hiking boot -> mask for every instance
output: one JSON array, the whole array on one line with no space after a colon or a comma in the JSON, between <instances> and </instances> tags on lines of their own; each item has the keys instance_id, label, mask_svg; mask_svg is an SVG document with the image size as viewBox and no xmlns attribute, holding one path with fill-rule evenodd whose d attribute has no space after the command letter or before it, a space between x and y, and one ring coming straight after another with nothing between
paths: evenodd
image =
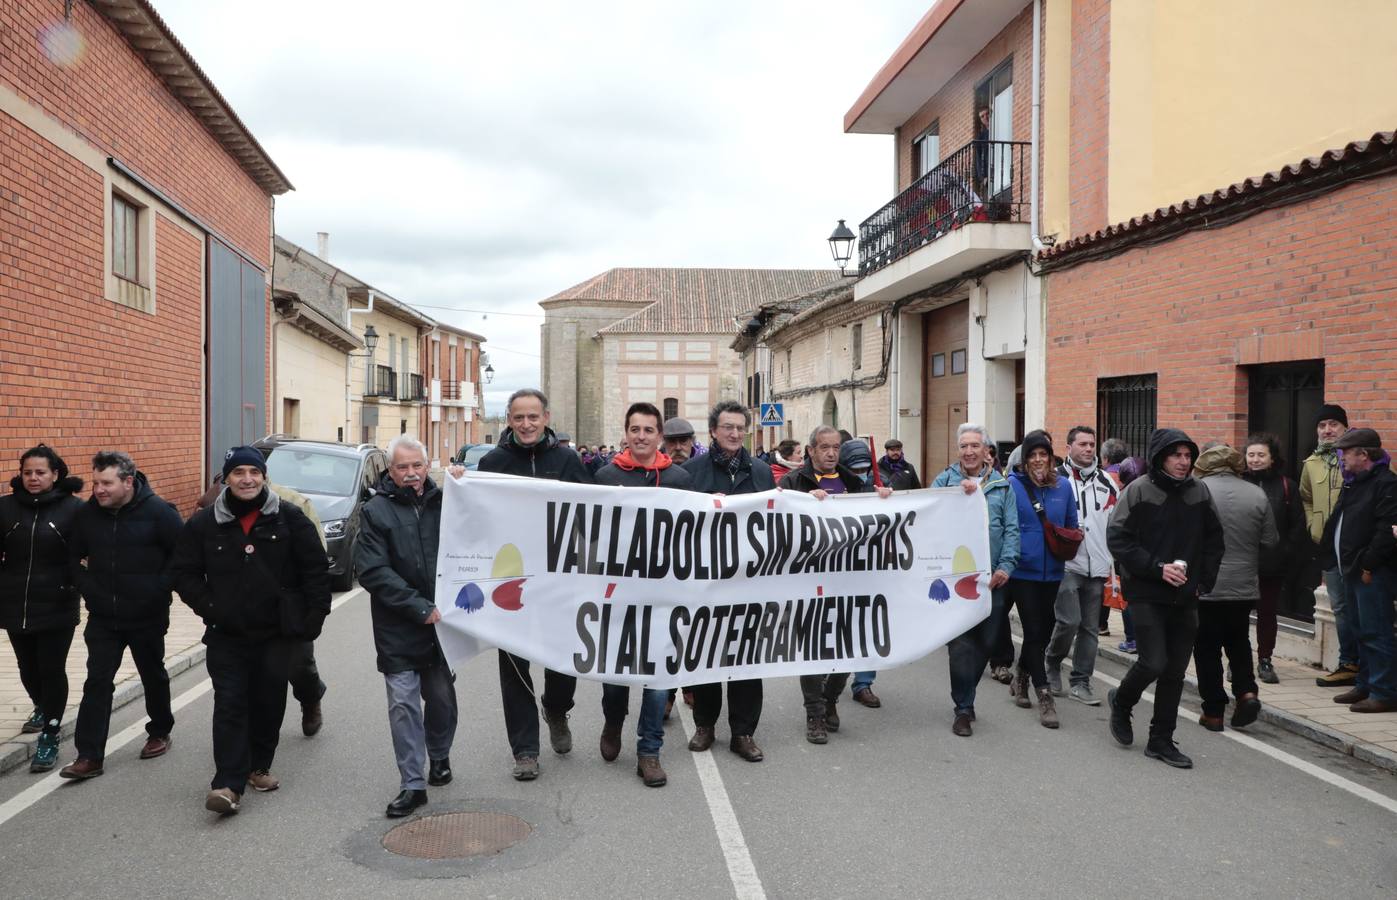
<instances>
[{"instance_id":1,"label":"hiking boot","mask_svg":"<svg viewBox=\"0 0 1397 900\"><path fill-rule=\"evenodd\" d=\"M1072 685L1069 696L1073 699L1088 706L1095 706L1100 705L1101 701L1094 693L1090 683L1086 682L1080 684Z\"/></svg>"},{"instance_id":2,"label":"hiking boot","mask_svg":"<svg viewBox=\"0 0 1397 900\"><path fill-rule=\"evenodd\" d=\"M60 777L67 779L84 780L103 775L103 762L80 757L75 762L64 767L60 771Z\"/></svg>"},{"instance_id":3,"label":"hiking boot","mask_svg":"<svg viewBox=\"0 0 1397 900\"><path fill-rule=\"evenodd\" d=\"M1381 700L1371 696L1366 699L1357 702L1350 705L1349 710L1356 713L1384 713L1397 712L1397 701Z\"/></svg>"},{"instance_id":4,"label":"hiking boot","mask_svg":"<svg viewBox=\"0 0 1397 900\"><path fill-rule=\"evenodd\" d=\"M302 704L302 730L304 736L311 737L317 734L323 726L323 716L320 700L315 702Z\"/></svg>"},{"instance_id":5,"label":"hiking boot","mask_svg":"<svg viewBox=\"0 0 1397 900\"><path fill-rule=\"evenodd\" d=\"M1224 720L1222 716L1212 716L1205 713L1200 715L1199 720L1199 724L1211 732L1224 732Z\"/></svg>"},{"instance_id":6,"label":"hiking boot","mask_svg":"<svg viewBox=\"0 0 1397 900\"><path fill-rule=\"evenodd\" d=\"M828 734L825 719L821 716L807 716L807 722L806 737L807 741L813 744L826 744L828 741Z\"/></svg>"},{"instance_id":7,"label":"hiking boot","mask_svg":"<svg viewBox=\"0 0 1397 900\"><path fill-rule=\"evenodd\" d=\"M432 786L442 786L451 782L453 777L449 757L444 757L438 760L429 759L428 784Z\"/></svg>"},{"instance_id":8,"label":"hiking boot","mask_svg":"<svg viewBox=\"0 0 1397 900\"><path fill-rule=\"evenodd\" d=\"M1119 709L1117 705L1117 689L1113 688L1108 691L1107 704L1110 710L1109 723L1109 729L1112 736L1122 746L1131 746L1133 742L1133 727L1131 721L1131 711Z\"/></svg>"},{"instance_id":9,"label":"hiking boot","mask_svg":"<svg viewBox=\"0 0 1397 900\"><path fill-rule=\"evenodd\" d=\"M1048 688L1054 697L1062 697L1066 696L1066 692L1063 687L1060 665L1054 665L1048 664L1046 673L1048 684Z\"/></svg>"},{"instance_id":10,"label":"hiking boot","mask_svg":"<svg viewBox=\"0 0 1397 900\"><path fill-rule=\"evenodd\" d=\"M952 729L953 734L964 737L972 736L973 732L972 723L972 716L968 713L957 713L953 722Z\"/></svg>"},{"instance_id":11,"label":"hiking boot","mask_svg":"<svg viewBox=\"0 0 1397 900\"><path fill-rule=\"evenodd\" d=\"M544 710L543 718L548 727L550 743L554 752L559 755L564 755L572 750L572 739L567 713L554 713Z\"/></svg>"},{"instance_id":12,"label":"hiking boot","mask_svg":"<svg viewBox=\"0 0 1397 900\"><path fill-rule=\"evenodd\" d=\"M700 752L707 751L711 747L715 739L714 727L710 726L696 726L694 735L689 742L688 747L692 752Z\"/></svg>"},{"instance_id":13,"label":"hiking boot","mask_svg":"<svg viewBox=\"0 0 1397 900\"><path fill-rule=\"evenodd\" d=\"M1038 688L1037 693L1040 715L1040 723L1044 728L1057 729L1060 725L1055 706L1055 701L1050 688Z\"/></svg>"},{"instance_id":14,"label":"hiking boot","mask_svg":"<svg viewBox=\"0 0 1397 900\"><path fill-rule=\"evenodd\" d=\"M1315 679L1317 685L1321 687L1332 687L1351 686L1355 684L1358 671L1358 665L1350 663L1343 663L1334 670Z\"/></svg>"},{"instance_id":15,"label":"hiking boot","mask_svg":"<svg viewBox=\"0 0 1397 900\"><path fill-rule=\"evenodd\" d=\"M217 813L221 816L229 816L237 813L240 807L240 795L228 788L211 789L206 796L205 809Z\"/></svg>"},{"instance_id":16,"label":"hiking boot","mask_svg":"<svg viewBox=\"0 0 1397 900\"><path fill-rule=\"evenodd\" d=\"M171 746L172 740L169 735L163 736L150 736L140 752L139 758L145 760L157 758L166 754Z\"/></svg>"},{"instance_id":17,"label":"hiking boot","mask_svg":"<svg viewBox=\"0 0 1397 900\"><path fill-rule=\"evenodd\" d=\"M1032 704L1028 697L1028 676L1026 672L1019 670L1010 684L1010 694L1016 705L1021 708L1031 708Z\"/></svg>"},{"instance_id":18,"label":"hiking boot","mask_svg":"<svg viewBox=\"0 0 1397 900\"><path fill-rule=\"evenodd\" d=\"M658 757L648 756L642 756L638 758L636 772L638 776L642 778L644 785L648 787L661 787L667 783L666 773L660 765Z\"/></svg>"},{"instance_id":19,"label":"hiking boot","mask_svg":"<svg viewBox=\"0 0 1397 900\"><path fill-rule=\"evenodd\" d=\"M1245 727L1254 723L1257 719L1262 708L1262 704L1255 693L1249 692L1237 698L1231 722L1232 727L1236 728Z\"/></svg>"},{"instance_id":20,"label":"hiking boot","mask_svg":"<svg viewBox=\"0 0 1397 900\"><path fill-rule=\"evenodd\" d=\"M515 756L512 777L518 781L531 781L536 779L539 775L540 770L537 756Z\"/></svg>"},{"instance_id":21,"label":"hiking boot","mask_svg":"<svg viewBox=\"0 0 1397 900\"><path fill-rule=\"evenodd\" d=\"M45 732L41 733L37 741L34 754L31 760L30 772L39 773L51 771L55 767L58 756L58 739L57 735Z\"/></svg>"},{"instance_id":22,"label":"hiking boot","mask_svg":"<svg viewBox=\"0 0 1397 900\"><path fill-rule=\"evenodd\" d=\"M832 700L827 700L825 718L826 728L828 732L838 732L840 727L840 720L837 711L837 702Z\"/></svg>"},{"instance_id":23,"label":"hiking boot","mask_svg":"<svg viewBox=\"0 0 1397 900\"><path fill-rule=\"evenodd\" d=\"M1010 684L1012 680L1013 676L1011 669L1007 666L996 666L991 668L991 676L994 680L1004 684Z\"/></svg>"},{"instance_id":24,"label":"hiking boot","mask_svg":"<svg viewBox=\"0 0 1397 900\"><path fill-rule=\"evenodd\" d=\"M1151 737L1145 750L1145 756L1154 759L1158 759L1172 767L1184 769L1192 768L1193 764L1191 758L1180 752L1177 747L1171 739Z\"/></svg>"},{"instance_id":25,"label":"hiking boot","mask_svg":"<svg viewBox=\"0 0 1397 900\"><path fill-rule=\"evenodd\" d=\"M881 701L870 688L863 688L853 694L853 699L857 702L869 708L881 708Z\"/></svg>"},{"instance_id":26,"label":"hiking boot","mask_svg":"<svg viewBox=\"0 0 1397 900\"><path fill-rule=\"evenodd\" d=\"M1338 704L1349 705L1367 699L1369 695L1367 691L1355 687L1336 695L1332 698L1333 702Z\"/></svg>"},{"instance_id":27,"label":"hiking boot","mask_svg":"<svg viewBox=\"0 0 1397 900\"><path fill-rule=\"evenodd\" d=\"M730 738L729 750L749 762L761 762L764 758L764 754L751 735L741 735Z\"/></svg>"},{"instance_id":28,"label":"hiking boot","mask_svg":"<svg viewBox=\"0 0 1397 900\"><path fill-rule=\"evenodd\" d=\"M1270 659L1258 659L1257 671L1257 675L1260 681L1267 684L1279 684L1280 680Z\"/></svg>"},{"instance_id":29,"label":"hiking boot","mask_svg":"<svg viewBox=\"0 0 1397 900\"><path fill-rule=\"evenodd\" d=\"M268 792L277 790L280 786L279 779L274 776L266 769L251 772L247 779L250 786L259 792Z\"/></svg>"},{"instance_id":30,"label":"hiking boot","mask_svg":"<svg viewBox=\"0 0 1397 900\"><path fill-rule=\"evenodd\" d=\"M1117 649L1125 653L1133 655L1138 654L1138 649L1136 641L1132 640L1127 640L1119 643Z\"/></svg>"},{"instance_id":31,"label":"hiking boot","mask_svg":"<svg viewBox=\"0 0 1397 900\"><path fill-rule=\"evenodd\" d=\"M32 712L30 716L24 723L21 728L21 734L32 734L42 732L45 721L42 711L36 707Z\"/></svg>"},{"instance_id":32,"label":"hiking boot","mask_svg":"<svg viewBox=\"0 0 1397 900\"><path fill-rule=\"evenodd\" d=\"M614 761L619 755L621 748L621 742L623 721L609 722L604 724L601 734L599 745L600 756L606 761Z\"/></svg>"}]
</instances>

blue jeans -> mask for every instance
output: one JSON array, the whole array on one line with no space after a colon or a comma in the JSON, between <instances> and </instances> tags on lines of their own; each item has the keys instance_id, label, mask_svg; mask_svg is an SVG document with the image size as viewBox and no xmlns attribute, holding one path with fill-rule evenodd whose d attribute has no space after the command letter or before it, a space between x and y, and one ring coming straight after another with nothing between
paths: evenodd
<instances>
[{"instance_id":1,"label":"blue jeans","mask_svg":"<svg viewBox=\"0 0 1397 900\"><path fill-rule=\"evenodd\" d=\"M637 724L637 756L658 756L663 743L664 732L663 719L669 691L644 688ZM623 720L628 712L630 688L623 685L603 684L602 711L607 722Z\"/></svg>"},{"instance_id":2,"label":"blue jeans","mask_svg":"<svg viewBox=\"0 0 1397 900\"><path fill-rule=\"evenodd\" d=\"M860 691L871 687L876 677L876 671L865 671L854 673L850 686L852 695L856 694Z\"/></svg>"},{"instance_id":3,"label":"blue jeans","mask_svg":"<svg viewBox=\"0 0 1397 900\"><path fill-rule=\"evenodd\" d=\"M1376 699L1389 702L1397 701L1397 671L1394 667L1394 654L1397 650L1397 642L1394 638L1394 600L1397 596L1397 571L1390 569L1380 569L1372 573L1372 584L1365 584L1357 577L1346 579L1350 612L1357 612L1357 625L1360 635L1359 671L1355 683L1356 689Z\"/></svg>"},{"instance_id":4,"label":"blue jeans","mask_svg":"<svg viewBox=\"0 0 1397 900\"><path fill-rule=\"evenodd\" d=\"M1358 664L1360 640L1356 606L1352 604L1350 595L1346 590L1346 581L1340 568L1336 567L1324 572L1324 581L1335 620L1336 629L1339 642L1339 664Z\"/></svg>"},{"instance_id":5,"label":"blue jeans","mask_svg":"<svg viewBox=\"0 0 1397 900\"><path fill-rule=\"evenodd\" d=\"M957 714L973 712L977 685L984 672L1002 620L1002 611L1008 601L1005 587L993 590L991 614L988 618L948 643L949 671L953 704Z\"/></svg>"},{"instance_id":6,"label":"blue jeans","mask_svg":"<svg viewBox=\"0 0 1397 900\"><path fill-rule=\"evenodd\" d=\"M1122 612L1122 617L1126 642L1135 642L1135 635L1132 616L1130 607L1128 605Z\"/></svg>"}]
</instances>

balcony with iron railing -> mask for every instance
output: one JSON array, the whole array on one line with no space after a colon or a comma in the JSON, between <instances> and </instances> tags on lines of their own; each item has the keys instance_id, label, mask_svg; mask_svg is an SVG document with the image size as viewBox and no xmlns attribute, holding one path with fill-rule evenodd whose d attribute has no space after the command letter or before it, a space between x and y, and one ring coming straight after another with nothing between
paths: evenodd
<instances>
[{"instance_id":1,"label":"balcony with iron railing","mask_svg":"<svg viewBox=\"0 0 1397 900\"><path fill-rule=\"evenodd\" d=\"M446 380L441 382L441 387L442 393L440 398L444 401L459 401L463 399L462 382L454 380Z\"/></svg>"},{"instance_id":2,"label":"balcony with iron railing","mask_svg":"<svg viewBox=\"0 0 1397 900\"><path fill-rule=\"evenodd\" d=\"M862 280L855 290L856 299L888 299L931 285L1011 253L1025 251L1032 245L1027 223L1030 213L1029 169L1031 145L1027 142L976 140L957 150L870 216L859 227L859 272Z\"/></svg>"},{"instance_id":3,"label":"balcony with iron railing","mask_svg":"<svg viewBox=\"0 0 1397 900\"><path fill-rule=\"evenodd\" d=\"M401 388L398 398L403 401L425 401L427 397L423 376L417 373L403 373Z\"/></svg>"},{"instance_id":4,"label":"balcony with iron railing","mask_svg":"<svg viewBox=\"0 0 1397 900\"><path fill-rule=\"evenodd\" d=\"M395 370L388 366L380 365L372 365L364 396L370 398L397 399L397 382Z\"/></svg>"}]
</instances>

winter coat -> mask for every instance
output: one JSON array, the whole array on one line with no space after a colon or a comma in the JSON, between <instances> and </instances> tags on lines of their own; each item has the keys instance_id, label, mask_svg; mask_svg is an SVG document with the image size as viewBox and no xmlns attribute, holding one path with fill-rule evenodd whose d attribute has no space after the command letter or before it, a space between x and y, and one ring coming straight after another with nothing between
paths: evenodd
<instances>
[{"instance_id":1,"label":"winter coat","mask_svg":"<svg viewBox=\"0 0 1397 900\"><path fill-rule=\"evenodd\" d=\"M1317 448L1302 464L1300 482L1300 494L1306 518L1308 532L1311 540L1317 544L1321 544L1326 525L1339 498L1344 482L1340 452L1333 450L1322 451Z\"/></svg>"},{"instance_id":2,"label":"winter coat","mask_svg":"<svg viewBox=\"0 0 1397 900\"><path fill-rule=\"evenodd\" d=\"M809 493L819 488L819 481L810 459L806 459L801 468L787 473L782 479L779 486L783 489ZM861 478L843 465L836 464L835 472L845 487L845 492L851 494L860 493L870 490L864 484Z\"/></svg>"},{"instance_id":3,"label":"winter coat","mask_svg":"<svg viewBox=\"0 0 1397 900\"><path fill-rule=\"evenodd\" d=\"M1196 445L1179 429L1157 429L1151 436L1148 450L1149 472L1128 484L1120 495L1107 527L1108 546L1121 577L1122 592L1133 603L1155 603L1167 605L1189 605L1214 588L1225 551L1225 539L1217 511L1207 488L1191 476L1178 481L1165 474L1161 468L1165 454L1181 442L1196 451ZM1163 565L1179 560L1187 562L1187 583L1175 587L1163 580Z\"/></svg>"},{"instance_id":4,"label":"winter coat","mask_svg":"<svg viewBox=\"0 0 1397 900\"><path fill-rule=\"evenodd\" d=\"M0 552L0 628L25 633L75 627L79 621L79 595L73 582L69 561L69 545L75 520L85 503L73 495L82 489L83 481L75 477L62 478L50 490L38 495L30 494L17 476L11 483L13 493L0 499Z\"/></svg>"},{"instance_id":5,"label":"winter coat","mask_svg":"<svg viewBox=\"0 0 1397 900\"><path fill-rule=\"evenodd\" d=\"M74 580L92 616L104 618L109 626L135 628L168 626L173 584L169 566L184 521L175 507L155 494L143 473L136 472L134 496L124 506L110 511L91 498L76 515L69 557Z\"/></svg>"},{"instance_id":6,"label":"winter coat","mask_svg":"<svg viewBox=\"0 0 1397 900\"><path fill-rule=\"evenodd\" d=\"M653 468L643 468L633 463L628 450L612 458L612 462L598 471L595 480L597 484L612 486L656 486L686 490L692 487L692 476L680 466L674 465L668 456L662 453L656 453L656 462L664 465Z\"/></svg>"},{"instance_id":7,"label":"winter coat","mask_svg":"<svg viewBox=\"0 0 1397 900\"><path fill-rule=\"evenodd\" d=\"M1072 489L1066 479L1059 477L1053 487L1043 487L1033 484L1025 473L1015 472L1008 477L1015 494L1020 538L1019 564L1010 575L1014 579L1042 582L1060 582L1064 575L1064 563L1047 550L1042 523L1034 507L1034 496L1043 504L1049 522L1067 528L1078 528L1078 513Z\"/></svg>"},{"instance_id":8,"label":"winter coat","mask_svg":"<svg viewBox=\"0 0 1397 900\"><path fill-rule=\"evenodd\" d=\"M501 436L498 445L481 459L478 465L480 471L549 479L572 483L592 483L593 479L576 451L559 443L554 432L546 427L542 436L534 445L522 446L515 441L512 429L507 428Z\"/></svg>"},{"instance_id":9,"label":"winter coat","mask_svg":"<svg viewBox=\"0 0 1397 900\"><path fill-rule=\"evenodd\" d=\"M423 670L445 662L434 627L424 622L435 608L436 567L439 543L442 493L429 477L420 496L410 488L399 488L385 472L377 487L377 493L362 507L360 528L355 547L355 566L361 586L369 592L378 670L386 674ZM557 447L576 459L576 454Z\"/></svg>"},{"instance_id":10,"label":"winter coat","mask_svg":"<svg viewBox=\"0 0 1397 900\"><path fill-rule=\"evenodd\" d=\"M261 641L282 637L311 641L318 637L331 604L328 564L317 527L296 505L283 501L278 493L268 489L258 517L247 533L228 503L229 490L225 488L210 507L195 513L181 531L171 565L175 591L206 624L205 643L221 639Z\"/></svg>"},{"instance_id":11,"label":"winter coat","mask_svg":"<svg viewBox=\"0 0 1397 900\"><path fill-rule=\"evenodd\" d=\"M1111 512L1118 499L1118 489L1115 481L1094 461L1090 467L1082 469L1069 460L1058 468L1059 478L1068 482L1075 498L1084 539L1075 558L1065 563L1064 570L1083 577L1106 578L1111 574L1112 562L1106 538L1106 532Z\"/></svg>"},{"instance_id":12,"label":"winter coat","mask_svg":"<svg viewBox=\"0 0 1397 900\"><path fill-rule=\"evenodd\" d=\"M1020 550L1020 528L1016 493L1007 478L992 468L987 467L980 481L980 490L988 506L991 571L1001 571L1007 575L1013 573L1018 565ZM951 465L934 479L932 487L958 487L965 476L959 462Z\"/></svg>"},{"instance_id":13,"label":"winter coat","mask_svg":"<svg viewBox=\"0 0 1397 900\"><path fill-rule=\"evenodd\" d=\"M905 457L900 461L901 465L895 469L891 460L885 455L878 460L879 472L883 485L895 490L911 490L920 489L922 485L914 467Z\"/></svg>"},{"instance_id":14,"label":"winter coat","mask_svg":"<svg viewBox=\"0 0 1397 900\"><path fill-rule=\"evenodd\" d=\"M1200 596L1201 601L1237 601L1256 602L1260 599L1259 566L1261 558L1274 552L1280 541L1268 500L1261 488L1244 480L1225 460L1230 456L1237 469L1241 467L1241 457L1233 448L1221 446L1203 453L1195 467L1195 473L1209 492L1223 529L1225 551L1214 587Z\"/></svg>"},{"instance_id":15,"label":"winter coat","mask_svg":"<svg viewBox=\"0 0 1397 900\"><path fill-rule=\"evenodd\" d=\"M1259 572L1261 577L1287 577L1295 573L1311 553L1311 543L1308 536L1306 517L1296 482L1272 468L1260 473L1249 471L1243 476L1250 482L1259 486L1266 494L1280 541L1274 550L1262 554Z\"/></svg>"},{"instance_id":16,"label":"winter coat","mask_svg":"<svg viewBox=\"0 0 1397 900\"><path fill-rule=\"evenodd\" d=\"M1346 578L1361 576L1362 571L1397 568L1397 539L1393 536L1392 526L1397 523L1397 477L1387 464L1375 463L1369 471L1356 475L1344 485L1323 533L1320 546L1320 557L1325 570L1338 565ZM1339 544L1336 552L1336 530Z\"/></svg>"},{"instance_id":17,"label":"winter coat","mask_svg":"<svg viewBox=\"0 0 1397 900\"><path fill-rule=\"evenodd\" d=\"M730 495L756 493L774 489L776 485L769 466L762 461L752 458L745 448L739 450L740 455L736 477L730 473L726 464L718 462L719 456L712 452L690 459L683 467L693 478L692 490L704 493L721 493Z\"/></svg>"}]
</instances>

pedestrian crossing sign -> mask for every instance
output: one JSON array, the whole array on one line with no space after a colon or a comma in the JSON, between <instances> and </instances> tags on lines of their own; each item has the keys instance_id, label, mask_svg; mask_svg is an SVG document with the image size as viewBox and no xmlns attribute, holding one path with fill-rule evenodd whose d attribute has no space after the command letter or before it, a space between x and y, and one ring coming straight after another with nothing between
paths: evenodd
<instances>
[{"instance_id":1,"label":"pedestrian crossing sign","mask_svg":"<svg viewBox=\"0 0 1397 900\"><path fill-rule=\"evenodd\" d=\"M759 423L760 427L781 427L785 424L783 404L779 403L761 403L760 408Z\"/></svg>"}]
</instances>

